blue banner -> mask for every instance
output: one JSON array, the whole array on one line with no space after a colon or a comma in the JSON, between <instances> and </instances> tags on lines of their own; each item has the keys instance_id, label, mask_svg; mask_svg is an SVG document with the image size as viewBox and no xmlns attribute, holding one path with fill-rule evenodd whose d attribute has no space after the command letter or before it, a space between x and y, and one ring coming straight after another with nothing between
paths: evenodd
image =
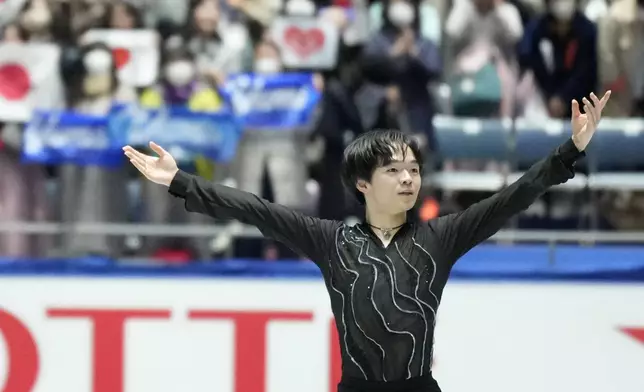
<instances>
[{"instance_id":1,"label":"blue banner","mask_svg":"<svg viewBox=\"0 0 644 392\"><path fill-rule=\"evenodd\" d=\"M113 166L122 162L121 154L115 147L119 144L118 140L107 132L109 118L105 116L95 116L71 112L55 111L46 112L38 111L32 117L31 121L26 125L23 135L23 144L22 153L24 161L37 163L48 164L70 163L82 165L92 165Z\"/></svg>"},{"instance_id":2,"label":"blue banner","mask_svg":"<svg viewBox=\"0 0 644 392\"><path fill-rule=\"evenodd\" d=\"M289 129L304 127L310 123L321 94L314 86L312 74L294 73L265 75L257 74L240 74L231 76L227 81L222 91L231 103L236 115L245 129L270 129L274 130Z\"/></svg>"},{"instance_id":3,"label":"blue banner","mask_svg":"<svg viewBox=\"0 0 644 392\"><path fill-rule=\"evenodd\" d=\"M37 112L25 129L23 144L23 159L28 162L51 164L70 163L84 165L114 166L124 163L121 148L127 144L140 147L147 146L149 141L153 141L167 149L180 149L189 154L201 154L214 160L226 162L234 157L241 130L232 113L195 113L183 108L170 108L158 110L146 110L135 105L115 107L107 116L94 116L71 112L52 111L48 112Z\"/></svg>"},{"instance_id":4,"label":"blue banner","mask_svg":"<svg viewBox=\"0 0 644 392\"><path fill-rule=\"evenodd\" d=\"M184 107L175 107L156 110L148 110L135 106L126 106L115 109L110 117L109 126L110 134L117 135L119 140L126 140L126 144L134 146L147 146L149 141L153 141L170 151L175 150L183 150L185 155L200 154L219 162L227 162L234 158L241 133L241 127L235 116L228 111L216 113L193 112Z\"/></svg>"}]
</instances>

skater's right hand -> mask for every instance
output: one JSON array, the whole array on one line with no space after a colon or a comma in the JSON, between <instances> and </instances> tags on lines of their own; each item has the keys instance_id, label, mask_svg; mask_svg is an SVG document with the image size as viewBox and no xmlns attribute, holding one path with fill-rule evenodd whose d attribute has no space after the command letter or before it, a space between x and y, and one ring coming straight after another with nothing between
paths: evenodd
<instances>
[{"instance_id":1,"label":"skater's right hand","mask_svg":"<svg viewBox=\"0 0 644 392\"><path fill-rule=\"evenodd\" d=\"M152 150L158 154L158 157L149 156L142 153L129 146L123 147L123 151L130 161L146 178L155 183L167 186L169 186L179 169L175 160L171 155L160 146L153 142L150 142L149 145Z\"/></svg>"}]
</instances>

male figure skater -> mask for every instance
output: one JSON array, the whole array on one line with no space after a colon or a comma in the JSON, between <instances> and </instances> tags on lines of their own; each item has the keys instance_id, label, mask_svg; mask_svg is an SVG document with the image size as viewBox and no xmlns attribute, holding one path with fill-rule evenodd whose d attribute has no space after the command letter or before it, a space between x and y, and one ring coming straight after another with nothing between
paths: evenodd
<instances>
[{"instance_id":1,"label":"male figure skater","mask_svg":"<svg viewBox=\"0 0 644 392\"><path fill-rule=\"evenodd\" d=\"M581 113L577 101L572 102L572 137L535 165L515 183L461 212L440 217L425 223L408 222L407 213L416 201L421 182L422 157L417 144L405 134L395 131L377 131L363 134L345 149L342 177L344 182L366 206L365 222L356 226L305 216L282 206L270 203L252 194L209 182L179 170L174 159L158 145L149 143L159 157L147 156L128 146L124 147L125 154L139 171L150 180L169 187L169 193L185 200L186 209L219 218L230 218L258 227L264 235L284 243L295 251L311 259L321 269L330 297L340 339L342 358L342 376L338 392L440 392L431 372L433 337L437 309L452 266L466 252L498 231L509 218L525 209L550 187L573 179L575 162L582 156L595 131L605 105L610 95L608 91L601 100L594 94L583 100L585 114Z\"/></svg>"}]
</instances>

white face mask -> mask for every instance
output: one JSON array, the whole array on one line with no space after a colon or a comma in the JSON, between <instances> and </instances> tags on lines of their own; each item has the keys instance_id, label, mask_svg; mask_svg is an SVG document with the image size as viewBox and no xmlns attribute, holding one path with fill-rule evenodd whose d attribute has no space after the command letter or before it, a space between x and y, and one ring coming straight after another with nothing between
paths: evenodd
<instances>
[{"instance_id":1,"label":"white face mask","mask_svg":"<svg viewBox=\"0 0 644 392\"><path fill-rule=\"evenodd\" d=\"M576 9L576 5L575 0L552 0L551 6L551 12L554 17L559 20L564 21L569 21L575 13Z\"/></svg>"},{"instance_id":2,"label":"white face mask","mask_svg":"<svg viewBox=\"0 0 644 392\"><path fill-rule=\"evenodd\" d=\"M88 74L93 75L110 73L112 66L112 55L104 50L97 49L90 52L85 55L83 62Z\"/></svg>"},{"instance_id":3,"label":"white face mask","mask_svg":"<svg viewBox=\"0 0 644 392\"><path fill-rule=\"evenodd\" d=\"M260 58L255 61L254 69L256 73L260 73L267 74L277 73L281 71L281 64L277 59L273 58Z\"/></svg>"},{"instance_id":4,"label":"white face mask","mask_svg":"<svg viewBox=\"0 0 644 392\"><path fill-rule=\"evenodd\" d=\"M414 9L409 3L401 1L397 1L388 7L388 17L392 24L398 27L406 27L410 25L413 21L414 17Z\"/></svg>"},{"instance_id":5,"label":"white face mask","mask_svg":"<svg viewBox=\"0 0 644 392\"><path fill-rule=\"evenodd\" d=\"M193 81L195 73L195 68L193 63L189 61L185 60L181 60L168 64L165 68L165 72L164 72L166 80L172 85L177 87L186 85Z\"/></svg>"}]
</instances>

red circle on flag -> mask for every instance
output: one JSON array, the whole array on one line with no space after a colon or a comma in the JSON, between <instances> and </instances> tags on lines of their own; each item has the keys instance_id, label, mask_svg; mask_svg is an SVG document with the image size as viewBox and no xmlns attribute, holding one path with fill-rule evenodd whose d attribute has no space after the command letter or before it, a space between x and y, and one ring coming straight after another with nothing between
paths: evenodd
<instances>
[{"instance_id":1,"label":"red circle on flag","mask_svg":"<svg viewBox=\"0 0 644 392\"><path fill-rule=\"evenodd\" d=\"M123 67L130 61L131 55L130 51L124 48L116 48L112 50L114 61L117 69L121 69Z\"/></svg>"},{"instance_id":2,"label":"red circle on flag","mask_svg":"<svg viewBox=\"0 0 644 392\"><path fill-rule=\"evenodd\" d=\"M31 81L28 72L24 66L15 63L6 64L0 65L0 95L8 100L19 100L24 99L31 89Z\"/></svg>"}]
</instances>

